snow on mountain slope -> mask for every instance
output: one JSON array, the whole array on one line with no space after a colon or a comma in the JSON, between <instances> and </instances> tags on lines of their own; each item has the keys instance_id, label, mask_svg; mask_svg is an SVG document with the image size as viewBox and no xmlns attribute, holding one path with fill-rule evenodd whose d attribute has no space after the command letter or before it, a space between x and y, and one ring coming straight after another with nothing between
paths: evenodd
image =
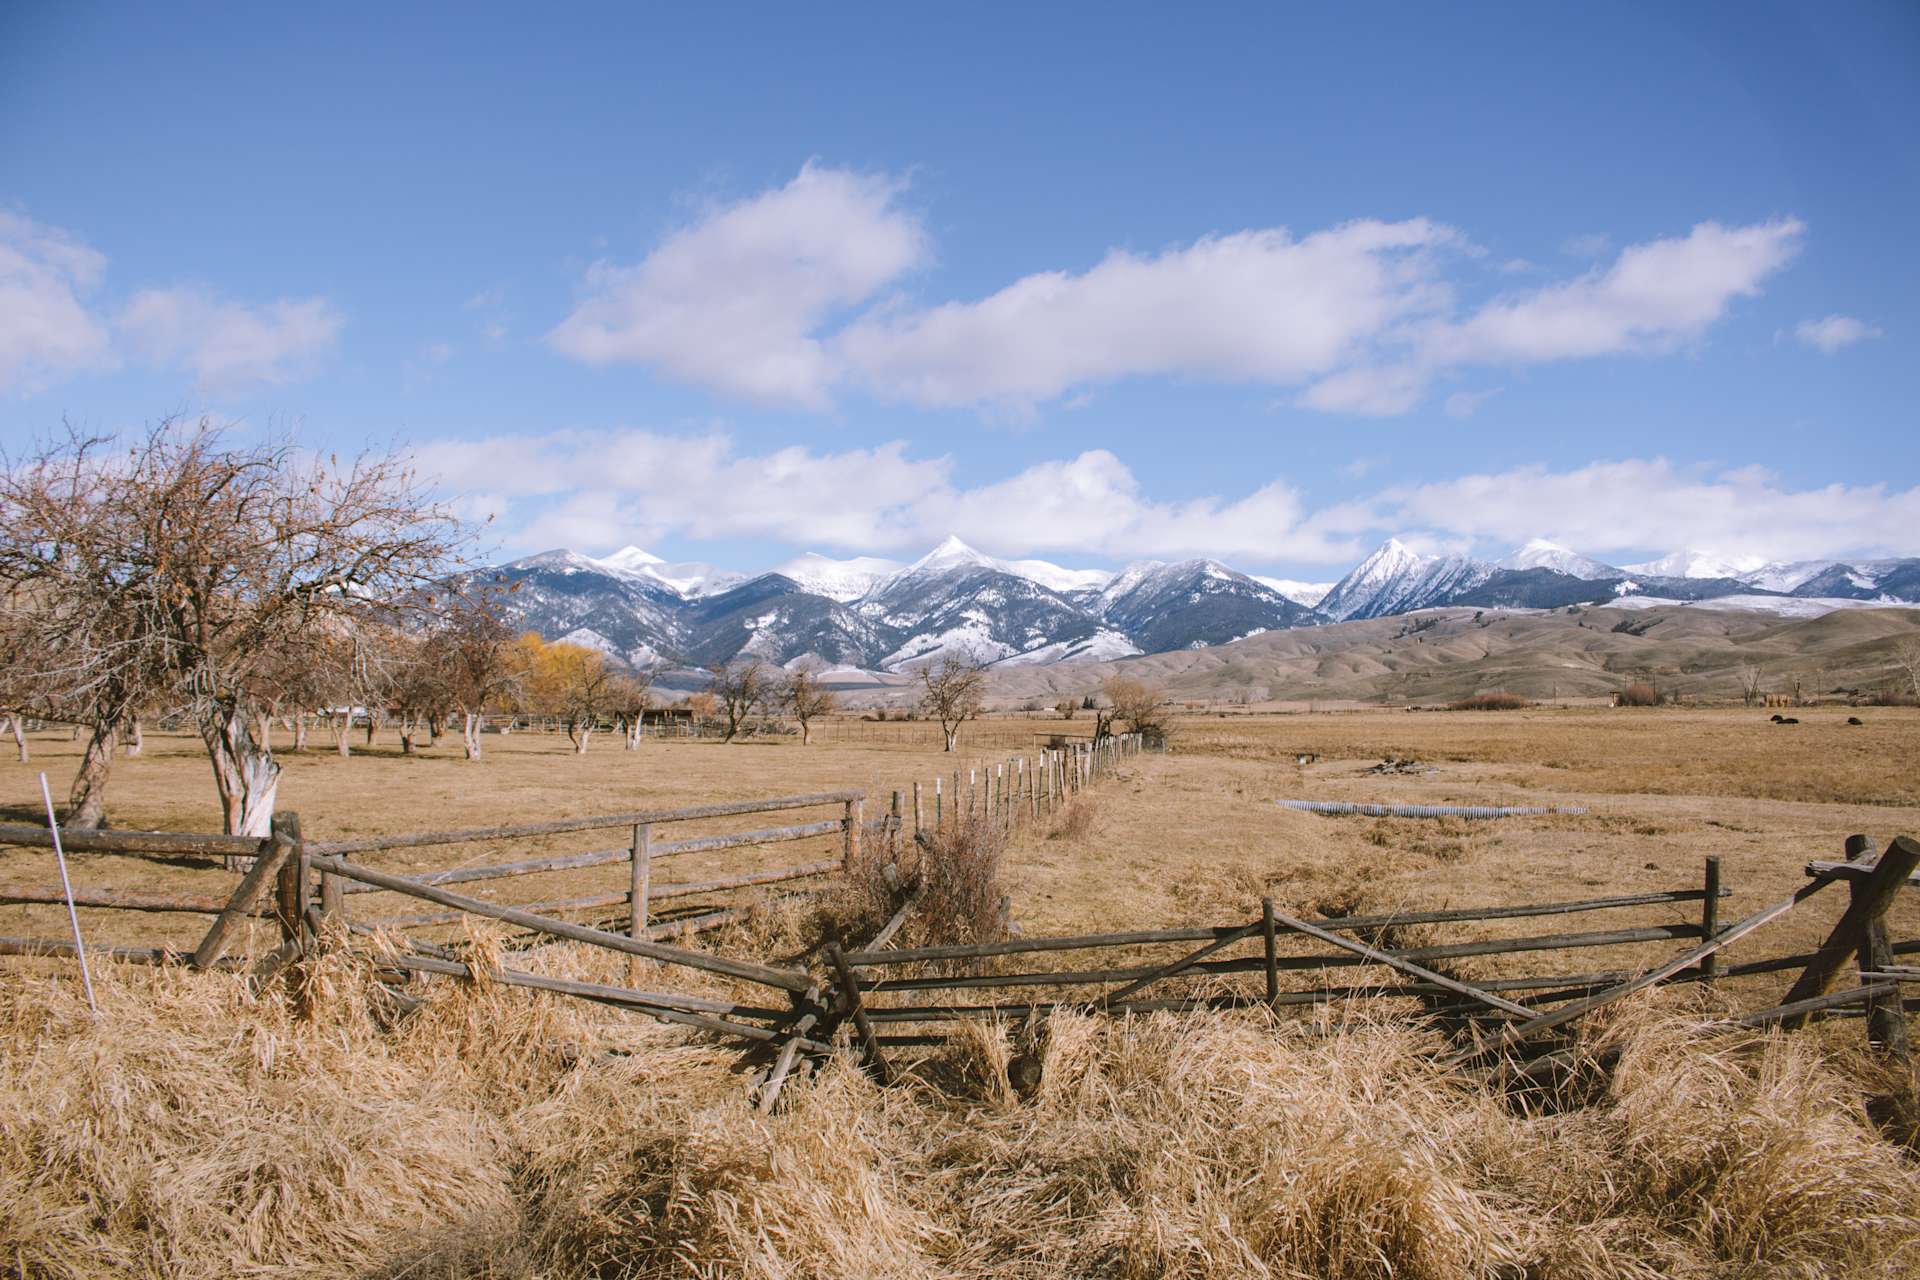
<instances>
[{"instance_id":1,"label":"snow on mountain slope","mask_svg":"<svg viewBox=\"0 0 1920 1280\"><path fill-rule=\"evenodd\" d=\"M1445 602L1451 594L1463 592L1487 580L1492 567L1464 556L1423 556L1391 537L1335 586L1321 602L1318 611L1339 621L1398 613Z\"/></svg>"},{"instance_id":2,"label":"snow on mountain slope","mask_svg":"<svg viewBox=\"0 0 1920 1280\"><path fill-rule=\"evenodd\" d=\"M868 594L882 581L903 568L900 562L876 557L859 557L837 560L809 551L768 571L792 580L808 590L843 603L850 603Z\"/></svg>"},{"instance_id":3,"label":"snow on mountain slope","mask_svg":"<svg viewBox=\"0 0 1920 1280\"><path fill-rule=\"evenodd\" d=\"M1645 609L1661 607L1681 607L1712 611L1749 610L1770 613L1789 618L1811 618L1846 609L1915 608L1914 602L1830 597L1809 597L1770 595L1729 595L1696 600L1687 600L1649 596L1626 596L1610 602L1608 608Z\"/></svg>"},{"instance_id":4,"label":"snow on mountain slope","mask_svg":"<svg viewBox=\"0 0 1920 1280\"><path fill-rule=\"evenodd\" d=\"M1737 575L1739 580L1763 591L1790 593L1811 579L1835 566L1838 562L1830 560L1811 560L1794 562L1773 562L1753 571Z\"/></svg>"},{"instance_id":5,"label":"snow on mountain slope","mask_svg":"<svg viewBox=\"0 0 1920 1280\"><path fill-rule=\"evenodd\" d=\"M1612 579L1621 576L1619 570L1547 539L1535 538L1496 563L1496 567L1509 570L1543 568L1573 577L1590 580Z\"/></svg>"},{"instance_id":6,"label":"snow on mountain slope","mask_svg":"<svg viewBox=\"0 0 1920 1280\"><path fill-rule=\"evenodd\" d=\"M1761 569L1764 563L1758 556L1726 556L1716 552L1694 549L1687 549L1673 552L1656 560L1638 564L1622 566L1626 571L1646 576L1684 578L1739 578L1742 574Z\"/></svg>"},{"instance_id":7,"label":"snow on mountain slope","mask_svg":"<svg viewBox=\"0 0 1920 1280\"><path fill-rule=\"evenodd\" d=\"M1271 588L1289 599L1309 608L1317 607L1336 584L1331 582L1313 583L1261 575L1250 575L1258 582Z\"/></svg>"}]
</instances>

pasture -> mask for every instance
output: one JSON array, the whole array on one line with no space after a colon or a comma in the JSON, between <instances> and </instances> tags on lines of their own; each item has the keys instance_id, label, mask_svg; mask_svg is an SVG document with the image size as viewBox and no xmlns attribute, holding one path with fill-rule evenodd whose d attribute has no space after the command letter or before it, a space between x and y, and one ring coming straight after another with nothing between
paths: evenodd
<instances>
[{"instance_id":1,"label":"pasture","mask_svg":"<svg viewBox=\"0 0 1920 1280\"><path fill-rule=\"evenodd\" d=\"M1579 1096L1523 1106L1477 1078L1434 1066L1433 1033L1365 998L1306 1009L967 1024L902 1086L884 1087L838 1064L793 1085L778 1113L757 1114L728 1055L686 1030L483 982L436 981L421 1009L392 1027L369 1015L365 974L336 960L318 967L319 1013L231 976L102 964L103 1020L89 1023L65 960L1 960L0 1124L13 1152L0 1166L0 1228L25 1274L746 1275L1901 1276L1920 1268L1920 1172L1866 1115L1886 1066L1863 1052L1859 1021L1832 1020L1791 1036L1714 1032L1702 1019L1776 1002L1791 972L1648 993L1597 1019L1585 1040L1615 1064ZM1081 820L1020 826L1005 852L1013 921L1023 936L1208 924L1259 914L1262 896L1303 917L1539 902L1699 886L1705 856L1722 859L1729 920L1803 886L1808 860L1839 858L1842 836L1920 834L1920 711L1808 707L1787 727L1756 711L1584 708L1482 713L1379 711L1185 718L1168 754L1133 757L1082 796ZM607 736L576 757L561 734L487 735L485 760L462 760L456 738L409 758L388 738L343 760L316 734L306 753L282 752L281 802L318 841L859 788L876 816L892 791L1021 753L1085 723L1004 716L968 725L958 758L940 753L934 725L848 722L803 749L795 738L648 741L631 753ZM141 757L116 761L108 815L121 828L215 830L218 815L197 740L149 732ZM1542 805L1586 810L1490 821L1322 816L1277 807L1278 798L1432 804ZM75 885L224 893L231 872L77 853ZM60 789L80 744L42 732L29 765L0 765L6 820L32 822L41 767ZM204 918L83 911L90 939L192 947ZM789 960L805 935L789 905L700 942L726 954ZM1828 894L1727 952L1729 958L1811 949L1833 924L1841 899ZM1483 955L1448 968L1468 981L1555 972L1565 959ZM554 973L617 981L607 957L551 946L518 961ZM0 935L60 936L63 908L0 905ZM50 880L45 850L5 849L0 883ZM377 865L401 873L449 865L444 849L383 853ZM1905 893L1887 919L1895 939L1920 938L1920 893ZM1667 957L1673 942L1610 949L1604 964L1632 969ZM1518 919L1449 927L1445 941L1526 934ZM573 887L623 886L625 868L569 873ZM1036 1092L1013 1089L1023 1054L1045 1058ZM540 898L541 875L502 887L503 901ZM1411 925L1391 945L1417 945L1443 935ZM676 875L738 866L703 854ZM1674 904L1673 924L1698 921L1698 904Z\"/></svg>"}]
</instances>

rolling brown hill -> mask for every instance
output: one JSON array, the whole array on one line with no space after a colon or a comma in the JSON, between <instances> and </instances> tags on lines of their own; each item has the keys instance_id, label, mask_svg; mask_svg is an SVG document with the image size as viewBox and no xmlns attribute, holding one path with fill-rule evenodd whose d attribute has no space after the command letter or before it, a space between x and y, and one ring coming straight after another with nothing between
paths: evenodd
<instances>
[{"instance_id":1,"label":"rolling brown hill","mask_svg":"<svg viewBox=\"0 0 1920 1280\"><path fill-rule=\"evenodd\" d=\"M991 692L999 704L1090 691L1110 674L1123 673L1162 685L1173 697L1294 701L1439 702L1502 689L1537 698L1605 697L1636 678L1687 697L1738 698L1741 668L1757 663L1767 691L1824 694L1904 685L1906 675L1894 656L1903 643L1920 643L1920 609L1839 610L1813 619L1789 619L1766 613L1673 607L1647 610L1581 608L1548 612L1506 612L1453 608L1327 626L1270 632L1233 643L1100 663L995 669Z\"/></svg>"}]
</instances>

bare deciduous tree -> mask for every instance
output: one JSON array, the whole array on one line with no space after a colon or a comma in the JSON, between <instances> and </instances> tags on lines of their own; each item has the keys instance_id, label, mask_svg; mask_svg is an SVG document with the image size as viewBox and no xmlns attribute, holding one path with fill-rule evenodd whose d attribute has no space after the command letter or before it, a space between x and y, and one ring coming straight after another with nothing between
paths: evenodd
<instances>
[{"instance_id":1,"label":"bare deciduous tree","mask_svg":"<svg viewBox=\"0 0 1920 1280\"><path fill-rule=\"evenodd\" d=\"M978 716L983 708L986 678L985 663L969 654L949 653L919 669L923 689L920 705L923 712L941 723L945 751L954 751L959 731L964 722Z\"/></svg>"},{"instance_id":2,"label":"bare deciduous tree","mask_svg":"<svg viewBox=\"0 0 1920 1280\"><path fill-rule=\"evenodd\" d=\"M781 691L781 702L800 725L803 746L810 745L812 723L818 717L830 714L837 705L836 695L822 684L819 671L810 664L803 663L791 671Z\"/></svg>"},{"instance_id":3,"label":"bare deciduous tree","mask_svg":"<svg viewBox=\"0 0 1920 1280\"><path fill-rule=\"evenodd\" d=\"M1135 678L1115 674L1103 682L1102 690L1108 705L1108 726L1124 725L1126 732L1148 735L1164 736L1168 726L1171 704L1162 689Z\"/></svg>"},{"instance_id":4,"label":"bare deciduous tree","mask_svg":"<svg viewBox=\"0 0 1920 1280\"><path fill-rule=\"evenodd\" d=\"M622 733L624 749L631 751L639 749L645 714L651 704L651 689L656 674L651 668L640 668L616 676L611 684L608 696L608 705L612 708L616 723Z\"/></svg>"},{"instance_id":5,"label":"bare deciduous tree","mask_svg":"<svg viewBox=\"0 0 1920 1280\"><path fill-rule=\"evenodd\" d=\"M1900 643L1894 650L1894 660L1898 669L1905 673L1910 692L1917 698L1920 698L1920 640L1907 640Z\"/></svg>"},{"instance_id":6,"label":"bare deciduous tree","mask_svg":"<svg viewBox=\"0 0 1920 1280\"><path fill-rule=\"evenodd\" d=\"M428 642L436 666L441 670L448 702L462 714L462 741L467 760L482 759L481 731L488 709L495 708L519 687L526 674L515 635L505 622L497 592L484 589L472 590L452 602L441 625Z\"/></svg>"},{"instance_id":7,"label":"bare deciduous tree","mask_svg":"<svg viewBox=\"0 0 1920 1280\"><path fill-rule=\"evenodd\" d=\"M1736 673L1744 705L1750 707L1760 700L1763 694L1763 680L1762 669L1757 663L1748 662L1740 665Z\"/></svg>"},{"instance_id":8,"label":"bare deciduous tree","mask_svg":"<svg viewBox=\"0 0 1920 1280\"><path fill-rule=\"evenodd\" d=\"M725 741L731 742L775 690L771 679L763 663L755 657L739 657L731 662L710 668L713 677L707 691L715 700L726 722Z\"/></svg>"},{"instance_id":9,"label":"bare deciduous tree","mask_svg":"<svg viewBox=\"0 0 1920 1280\"><path fill-rule=\"evenodd\" d=\"M285 441L233 447L218 428L167 420L128 442L71 433L0 474L0 592L13 624L24 619L40 636L42 657L35 674L52 690L92 706L95 738L111 740L136 705L159 699L188 709L208 751L228 833L265 836L269 828L280 770L259 731L260 697L269 670L372 619L387 619L408 595L442 575L461 542L458 522L420 491L404 458L392 453L347 460L307 455Z\"/></svg>"}]
</instances>

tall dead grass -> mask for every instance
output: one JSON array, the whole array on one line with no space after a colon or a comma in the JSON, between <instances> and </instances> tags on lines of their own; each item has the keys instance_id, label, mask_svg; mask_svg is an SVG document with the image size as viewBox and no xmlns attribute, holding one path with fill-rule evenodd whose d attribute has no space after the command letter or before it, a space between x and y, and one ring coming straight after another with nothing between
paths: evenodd
<instances>
[{"instance_id":1,"label":"tall dead grass","mask_svg":"<svg viewBox=\"0 0 1920 1280\"><path fill-rule=\"evenodd\" d=\"M106 968L97 1023L72 985L15 967L0 972L0 1254L23 1275L543 1277L718 1275L805 1277L1253 1276L1370 1279L1911 1276L1920 1265L1920 1176L1868 1123L1847 1071L1821 1059L1816 1037L1708 1034L1671 994L1636 1003L1593 1037L1591 1050L1620 1049L1618 1066L1585 1106L1531 1114L1473 1078L1432 1067L1428 1035L1361 1003L1323 1010L1316 1022L1273 1022L1261 1014L1104 1020L1064 1012L1030 1028L980 1026L903 1085L884 1089L839 1063L789 1089L779 1115L755 1114L727 1052L602 1009L488 984L435 982L429 1005L388 1033L363 1014L362 974L343 960L325 972L320 1016L298 1021L280 994L251 999L233 976ZM1024 1088L1007 1085L1008 1064L1038 1056Z\"/></svg>"}]
</instances>

